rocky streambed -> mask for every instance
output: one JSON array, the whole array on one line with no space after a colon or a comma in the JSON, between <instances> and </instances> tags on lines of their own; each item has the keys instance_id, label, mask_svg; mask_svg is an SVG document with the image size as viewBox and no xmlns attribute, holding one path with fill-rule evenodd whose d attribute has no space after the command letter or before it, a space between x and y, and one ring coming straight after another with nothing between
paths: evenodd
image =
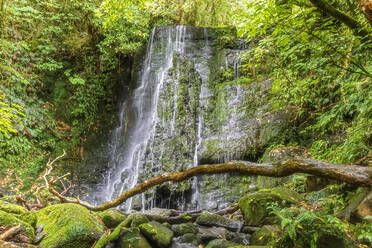
<instances>
[{"instance_id":1,"label":"rocky streambed","mask_svg":"<svg viewBox=\"0 0 372 248\"><path fill-rule=\"evenodd\" d=\"M216 212L199 211L183 212L177 210L156 208L140 212L135 211L124 213L116 209L111 209L100 212L92 212L79 205L69 203L63 204L59 203L53 204L53 197L49 196L48 206L38 210L28 210L22 206L15 204L16 197L5 197L0 200L0 247L82 248L110 248L185 248L266 247L270 247L281 239L284 224L283 219L273 213L272 205L282 209L298 209L302 206L306 206L310 209L317 205L309 205L309 198L286 188L269 188L245 195L235 204L226 209ZM315 222L317 235L315 247L358 247L351 238L345 232L341 232L333 225L319 218L319 223ZM340 216L356 216L370 213L371 194L366 190L356 196L354 201L342 211ZM309 247L305 235L297 234L296 247ZM19 229L7 237L7 232L15 228ZM304 233L308 227L302 226ZM315 193L321 194L322 190Z\"/></svg>"}]
</instances>

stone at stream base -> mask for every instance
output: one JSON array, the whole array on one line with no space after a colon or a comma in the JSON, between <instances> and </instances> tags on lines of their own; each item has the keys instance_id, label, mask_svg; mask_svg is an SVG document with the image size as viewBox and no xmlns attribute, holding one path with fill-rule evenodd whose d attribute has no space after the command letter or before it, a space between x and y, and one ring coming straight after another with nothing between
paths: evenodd
<instances>
[{"instance_id":1,"label":"stone at stream base","mask_svg":"<svg viewBox=\"0 0 372 248\"><path fill-rule=\"evenodd\" d=\"M140 215L135 215L133 218L131 225L131 227L137 227L142 224L150 222L149 221L149 220L145 215L139 214Z\"/></svg>"},{"instance_id":2,"label":"stone at stream base","mask_svg":"<svg viewBox=\"0 0 372 248\"><path fill-rule=\"evenodd\" d=\"M128 215L121 212L120 210L116 209L107 209L109 210L102 211L97 213L97 214L101 219L107 228L114 228L120 224L120 223L126 219Z\"/></svg>"},{"instance_id":3,"label":"stone at stream base","mask_svg":"<svg viewBox=\"0 0 372 248\"><path fill-rule=\"evenodd\" d=\"M123 229L121 232L118 244L118 248L152 248L152 247L148 242L145 237L141 234L139 228L130 228L128 229Z\"/></svg>"},{"instance_id":4,"label":"stone at stream base","mask_svg":"<svg viewBox=\"0 0 372 248\"><path fill-rule=\"evenodd\" d=\"M342 219L346 219L354 223L362 221L367 216L372 216L372 191L370 191L366 188L363 188L360 192L356 193L349 201L347 205L342 211L337 214L337 217ZM372 220L367 219L367 221L372 221Z\"/></svg>"},{"instance_id":5,"label":"stone at stream base","mask_svg":"<svg viewBox=\"0 0 372 248\"><path fill-rule=\"evenodd\" d=\"M36 246L28 244L21 244L9 242L7 242L0 240L0 248L38 248L38 246Z\"/></svg>"},{"instance_id":6,"label":"stone at stream base","mask_svg":"<svg viewBox=\"0 0 372 248\"><path fill-rule=\"evenodd\" d=\"M158 222L154 221L150 221L152 222L141 224L139 227L141 231L145 236L147 238L156 245L161 248L167 248L171 245L172 239L174 235L173 231Z\"/></svg>"},{"instance_id":7,"label":"stone at stream base","mask_svg":"<svg viewBox=\"0 0 372 248\"><path fill-rule=\"evenodd\" d=\"M44 225L44 231L46 234L45 238L41 241L40 246L42 248L90 248L94 242L100 238L104 231L104 226L99 221L97 217L84 207L77 204L66 203L68 204L57 204L44 208L37 212L38 217L37 226Z\"/></svg>"},{"instance_id":8,"label":"stone at stream base","mask_svg":"<svg viewBox=\"0 0 372 248\"><path fill-rule=\"evenodd\" d=\"M188 233L194 234L198 233L198 228L192 223L183 223L181 224L172 226L172 230L174 231L176 237L177 236L181 236Z\"/></svg>"},{"instance_id":9,"label":"stone at stream base","mask_svg":"<svg viewBox=\"0 0 372 248\"><path fill-rule=\"evenodd\" d=\"M27 211L24 207L14 204L8 202L3 200L0 200L0 210L8 213L15 214L23 214L27 212Z\"/></svg>"},{"instance_id":10,"label":"stone at stream base","mask_svg":"<svg viewBox=\"0 0 372 248\"><path fill-rule=\"evenodd\" d=\"M280 232L280 227L277 225L265 225L262 227L252 235L250 239L250 243L253 245L267 245L273 237L278 237Z\"/></svg>"},{"instance_id":11,"label":"stone at stream base","mask_svg":"<svg viewBox=\"0 0 372 248\"><path fill-rule=\"evenodd\" d=\"M0 210L0 226L7 227L13 227L19 225L21 225L22 229L20 233L24 235L28 238L29 241L32 241L34 237L34 230L31 224L26 222L20 217L22 215L18 215L5 212Z\"/></svg>"},{"instance_id":12,"label":"stone at stream base","mask_svg":"<svg viewBox=\"0 0 372 248\"><path fill-rule=\"evenodd\" d=\"M239 201L239 207L244 217L246 225L258 226L264 223L270 216L270 210L266 208L271 203L275 202L283 206L283 201L286 202L284 205L295 204L303 201L303 197L298 193L288 189L284 188L273 188L269 189L261 190L257 192L249 194L243 197Z\"/></svg>"},{"instance_id":13,"label":"stone at stream base","mask_svg":"<svg viewBox=\"0 0 372 248\"><path fill-rule=\"evenodd\" d=\"M207 226L212 226L223 227L229 230L233 231L237 231L240 227L241 226L240 223L227 218L216 214L213 214L205 212L206 213L202 213L196 220L196 223L200 225Z\"/></svg>"},{"instance_id":14,"label":"stone at stream base","mask_svg":"<svg viewBox=\"0 0 372 248\"><path fill-rule=\"evenodd\" d=\"M221 248L238 247L242 245L240 244L229 241L221 239L218 239L210 241L206 247L207 248Z\"/></svg>"}]
</instances>

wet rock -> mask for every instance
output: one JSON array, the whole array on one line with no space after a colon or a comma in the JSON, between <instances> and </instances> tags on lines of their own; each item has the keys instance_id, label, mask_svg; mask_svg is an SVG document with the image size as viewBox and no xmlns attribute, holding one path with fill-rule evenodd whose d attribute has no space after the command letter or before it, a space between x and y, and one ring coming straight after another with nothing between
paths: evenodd
<instances>
[{"instance_id":1,"label":"wet rock","mask_svg":"<svg viewBox=\"0 0 372 248\"><path fill-rule=\"evenodd\" d=\"M280 227L276 225L265 225L262 227L252 235L250 239L250 243L253 245L267 245L273 237L278 237L278 236L280 232Z\"/></svg>"},{"instance_id":2,"label":"wet rock","mask_svg":"<svg viewBox=\"0 0 372 248\"><path fill-rule=\"evenodd\" d=\"M210 241L206 247L207 248L225 248L241 246L239 245L241 244L221 239L218 239Z\"/></svg>"},{"instance_id":3,"label":"wet rock","mask_svg":"<svg viewBox=\"0 0 372 248\"><path fill-rule=\"evenodd\" d=\"M0 211L0 226L9 227L11 227L19 225L22 227L21 234L26 235L29 240L33 240L34 236L34 230L32 226L28 223L19 218L19 215L8 213L1 210Z\"/></svg>"},{"instance_id":4,"label":"wet rock","mask_svg":"<svg viewBox=\"0 0 372 248\"><path fill-rule=\"evenodd\" d=\"M15 214L21 214L26 213L27 210L23 207L15 204L10 203L6 201L0 200L0 210L8 213Z\"/></svg>"},{"instance_id":5,"label":"wet rock","mask_svg":"<svg viewBox=\"0 0 372 248\"><path fill-rule=\"evenodd\" d=\"M362 219L366 219L367 216L372 216L372 191L370 191L370 192L358 206L356 209L355 213L355 217L362 220ZM372 222L372 219L370 218L369 217L368 221Z\"/></svg>"},{"instance_id":6,"label":"wet rock","mask_svg":"<svg viewBox=\"0 0 372 248\"><path fill-rule=\"evenodd\" d=\"M86 248L90 248L94 242L100 238L104 231L104 227L95 215L94 215L88 210L86 208L76 204L66 203L68 204L57 204L42 209L37 212L37 225L44 225L44 231L46 235L40 243L40 248L69 248L73 247Z\"/></svg>"},{"instance_id":7,"label":"wet rock","mask_svg":"<svg viewBox=\"0 0 372 248\"><path fill-rule=\"evenodd\" d=\"M230 241L241 244L242 245L249 245L250 243L250 237L252 236L244 233L236 233L236 237L232 238Z\"/></svg>"},{"instance_id":8,"label":"wet rock","mask_svg":"<svg viewBox=\"0 0 372 248\"><path fill-rule=\"evenodd\" d=\"M241 227L241 224L240 223L222 216L205 212L206 213L202 213L197 219L196 222L200 225L206 226L210 226L223 227L229 229L227 230L236 231Z\"/></svg>"},{"instance_id":9,"label":"wet rock","mask_svg":"<svg viewBox=\"0 0 372 248\"><path fill-rule=\"evenodd\" d=\"M258 230L260 229L260 227L248 226L243 226L241 232L243 233L252 234Z\"/></svg>"},{"instance_id":10,"label":"wet rock","mask_svg":"<svg viewBox=\"0 0 372 248\"><path fill-rule=\"evenodd\" d=\"M355 223L360 221L362 220L367 216L371 216L372 214L372 192L365 188L363 188L360 192L356 193L349 201L346 207L341 211L337 214L337 217L346 219Z\"/></svg>"},{"instance_id":11,"label":"wet rock","mask_svg":"<svg viewBox=\"0 0 372 248\"><path fill-rule=\"evenodd\" d=\"M131 225L131 227L137 227L142 224L150 222L149 221L149 220L145 215L141 214L137 215L136 214L133 218Z\"/></svg>"},{"instance_id":12,"label":"wet rock","mask_svg":"<svg viewBox=\"0 0 372 248\"><path fill-rule=\"evenodd\" d=\"M191 233L187 233L185 234L179 238L179 242L182 243L187 243L195 245L198 245L200 243L200 239L199 238L196 234Z\"/></svg>"},{"instance_id":13,"label":"wet rock","mask_svg":"<svg viewBox=\"0 0 372 248\"><path fill-rule=\"evenodd\" d=\"M181 224L172 226L172 230L173 230L176 236L181 236L185 234L190 233L194 234L198 233L198 229L195 224L189 223L183 223Z\"/></svg>"},{"instance_id":14,"label":"wet rock","mask_svg":"<svg viewBox=\"0 0 372 248\"><path fill-rule=\"evenodd\" d=\"M107 228L114 228L127 218L128 215L121 212L120 210L116 209L110 209L100 212L97 213L97 214L101 219Z\"/></svg>"},{"instance_id":15,"label":"wet rock","mask_svg":"<svg viewBox=\"0 0 372 248\"><path fill-rule=\"evenodd\" d=\"M212 240L217 239L227 239L232 238L232 236L230 232L224 228L218 227L213 227L209 228L199 228L198 238L204 243L207 243Z\"/></svg>"},{"instance_id":16,"label":"wet rock","mask_svg":"<svg viewBox=\"0 0 372 248\"><path fill-rule=\"evenodd\" d=\"M156 245L161 248L167 248L171 245L172 239L174 235L173 231L158 222L154 221L150 221L152 222L141 224L139 227L141 231L150 241Z\"/></svg>"},{"instance_id":17,"label":"wet rock","mask_svg":"<svg viewBox=\"0 0 372 248\"><path fill-rule=\"evenodd\" d=\"M255 226L257 226L265 222L265 221L270 215L270 210L266 208L270 203L275 202L282 205L284 200L284 205L286 205L298 203L303 200L303 197L298 193L285 188L272 188L274 189L261 190L261 191L249 194L239 200L239 206L242 213L245 219L245 224Z\"/></svg>"},{"instance_id":18,"label":"wet rock","mask_svg":"<svg viewBox=\"0 0 372 248\"><path fill-rule=\"evenodd\" d=\"M152 248L152 247L148 242L145 237L141 234L139 228L133 227L135 228L130 228L121 230L120 237L118 243L118 248Z\"/></svg>"}]
</instances>

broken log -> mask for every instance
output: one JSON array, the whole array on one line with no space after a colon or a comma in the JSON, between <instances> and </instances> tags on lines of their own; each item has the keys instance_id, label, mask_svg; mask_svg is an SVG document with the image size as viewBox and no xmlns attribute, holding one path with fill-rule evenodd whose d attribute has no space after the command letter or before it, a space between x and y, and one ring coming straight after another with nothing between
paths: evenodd
<instances>
[{"instance_id":1,"label":"broken log","mask_svg":"<svg viewBox=\"0 0 372 248\"><path fill-rule=\"evenodd\" d=\"M49 180L48 187L50 192L59 198L62 202L79 204L93 211L101 211L118 206L126 200L147 190L155 186L168 182L180 182L195 176L206 175L229 173L237 173L241 175L259 175L271 177L283 177L291 175L295 173L305 173L315 175L324 178L332 179L361 186L372 187L372 167L366 167L354 165L341 165L333 164L322 161L310 159L293 159L283 162L274 164L266 163L261 164L245 161L235 161L219 164L201 165L182 172L167 173L163 175L149 179L140 184L135 187L128 190L112 201L106 202L98 206L93 206L78 199L76 200L69 199L61 194L53 188L53 180Z\"/></svg>"}]
</instances>

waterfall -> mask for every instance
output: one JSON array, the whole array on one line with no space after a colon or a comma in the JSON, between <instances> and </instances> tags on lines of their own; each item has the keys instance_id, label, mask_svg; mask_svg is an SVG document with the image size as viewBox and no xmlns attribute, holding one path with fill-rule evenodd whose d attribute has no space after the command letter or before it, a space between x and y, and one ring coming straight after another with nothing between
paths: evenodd
<instances>
[{"instance_id":1,"label":"waterfall","mask_svg":"<svg viewBox=\"0 0 372 248\"><path fill-rule=\"evenodd\" d=\"M234 77L238 76L239 61L236 56L240 51L232 50L225 54L225 50L218 48L216 40L217 34L213 29L182 26L154 27L147 47L146 54L141 64L141 69L135 72L137 76L130 89L127 97L120 105L118 117L119 123L117 127L113 129L109 145L109 160L105 177L103 190L95 192L100 196L96 203L112 200L128 189L152 177L165 173L188 169L198 165L206 148L205 141L212 137L220 138L212 120L215 107L211 101L219 93L213 88L214 81L218 73L217 69L222 70L232 70ZM200 190L202 181L197 177L192 180L177 184L168 184L163 192L161 188L154 188L126 202L119 207L127 212L134 206L138 211L158 206L163 207L183 209L195 209L200 208L203 201L203 194ZM237 123L238 114L227 122L227 129L234 129L233 125ZM227 102L233 104L244 98L238 91L236 96ZM207 202L213 202L213 196L207 195ZM240 112L234 107L234 113Z\"/></svg>"}]
</instances>

